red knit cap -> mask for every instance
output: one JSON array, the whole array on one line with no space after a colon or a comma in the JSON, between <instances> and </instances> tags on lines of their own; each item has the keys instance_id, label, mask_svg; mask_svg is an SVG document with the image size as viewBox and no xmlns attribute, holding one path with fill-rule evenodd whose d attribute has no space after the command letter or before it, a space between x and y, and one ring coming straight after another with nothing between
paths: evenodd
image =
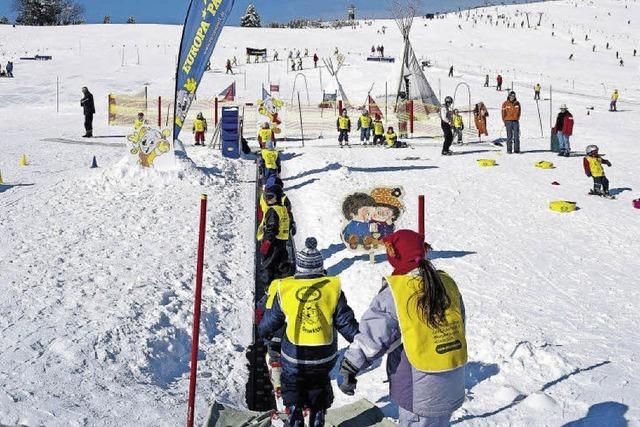
<instances>
[{"instance_id":1,"label":"red knit cap","mask_svg":"<svg viewBox=\"0 0 640 427\"><path fill-rule=\"evenodd\" d=\"M387 258L389 262L394 268L393 275L400 275L405 274L418 267L420 261L424 259L426 251L425 247L424 236L421 235L411 230L399 230L392 234L383 238L387 252Z\"/></svg>"}]
</instances>

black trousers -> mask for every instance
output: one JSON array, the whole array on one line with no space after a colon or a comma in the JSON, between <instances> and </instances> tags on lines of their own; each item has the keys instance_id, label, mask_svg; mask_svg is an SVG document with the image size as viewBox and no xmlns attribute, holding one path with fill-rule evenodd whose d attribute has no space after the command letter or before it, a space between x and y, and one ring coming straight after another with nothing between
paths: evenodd
<instances>
[{"instance_id":1,"label":"black trousers","mask_svg":"<svg viewBox=\"0 0 640 427\"><path fill-rule=\"evenodd\" d=\"M444 137L444 142L442 150L443 153L450 151L450 148L453 141L453 134L452 130L451 125L446 122L442 121L441 122L441 127L443 131Z\"/></svg>"},{"instance_id":2,"label":"black trousers","mask_svg":"<svg viewBox=\"0 0 640 427\"><path fill-rule=\"evenodd\" d=\"M93 113L89 114L85 114L85 117L84 126L87 134L92 134L92 130L93 128L92 124L93 120Z\"/></svg>"},{"instance_id":3,"label":"black trousers","mask_svg":"<svg viewBox=\"0 0 640 427\"><path fill-rule=\"evenodd\" d=\"M601 188L605 193L608 193L609 189L609 182L606 176L602 175L604 176L598 177L593 177L594 185L594 190L597 192L599 192Z\"/></svg>"}]
</instances>

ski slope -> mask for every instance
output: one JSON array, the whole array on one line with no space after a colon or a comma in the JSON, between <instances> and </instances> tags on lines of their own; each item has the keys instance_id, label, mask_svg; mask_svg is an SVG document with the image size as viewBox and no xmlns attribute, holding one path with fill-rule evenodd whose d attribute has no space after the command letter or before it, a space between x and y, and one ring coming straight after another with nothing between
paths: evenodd
<instances>
[{"instance_id":1,"label":"ski slope","mask_svg":"<svg viewBox=\"0 0 640 427\"><path fill-rule=\"evenodd\" d=\"M507 93L483 87L485 74L503 74L505 88L513 85L522 104L522 155L510 155L489 143L452 146L457 155L441 158L439 140L415 141L414 149L337 148L333 138L287 144L283 173L298 225L297 245L313 234L318 240L330 273L340 275L347 298L359 318L390 270L382 255L370 260L343 247L340 241L342 199L352 191L381 185L402 186L407 209L398 226L416 229L417 195L426 195L426 230L436 265L454 276L465 299L470 359L467 371L467 401L452 419L455 424L475 426L530 425L640 425L638 297L640 216L630 202L640 196L637 139L640 129L640 58L631 55L640 45L640 4L635 1L561 1L477 9L434 20L415 19L411 38L416 55L435 64L425 72L436 92L448 96L463 81L471 87L471 103L482 101L489 107L489 138L504 138L499 108ZM107 93L138 92L147 84L151 98L172 95L180 27L155 25L90 25L55 28L0 27L0 62L14 59L16 79L0 79L0 238L0 424L36 426L130 425L173 426L185 422L199 194L210 194L196 418L202 423L212 400L243 407L247 371L244 351L251 341L253 292L253 195L255 170L251 163L225 160L212 150L187 146L188 158L180 157L176 172L135 171L121 162L127 128L107 127ZM383 94L385 82L392 83L393 65L365 62L371 46L384 44L386 55L400 56L403 42L392 20L380 20L351 29L295 30L225 28L199 91L199 98L214 96L235 80L240 99L254 103L269 74L286 100L292 95L294 76L283 63L243 64L246 46L277 48L282 59L286 49L301 49L328 58L337 45L347 58L339 79L353 102L362 102L372 84L374 95ZM582 157L558 158L547 152L550 127L560 104L566 102L576 121L572 147L576 153L595 143L614 165L607 172L616 201L586 196L592 182L582 174ZM360 375L356 397L346 397L335 387L335 407L365 397L380 406L388 417L397 418L397 408L389 401L383 363ZM53 137L84 142L79 88L86 85L95 94L95 145L42 141ZM334 84L325 72L321 88L318 70L305 70L312 103ZM567 215L549 211L548 202L561 199L576 201L580 209ZM225 62L235 54L241 64L235 76L222 74ZM607 112L612 89L620 90L619 113ZM540 119L533 98L533 84L543 84ZM52 54L53 61L19 61L19 55ZM543 171L532 165L539 160L553 160L557 168ZM478 168L477 158L496 158L498 167ZM527 28L525 11L533 25L542 11L541 27ZM56 76L60 83L60 112L56 113ZM18 167L20 155L27 154L30 166ZM549 86L553 86L553 112L549 111ZM614 56L617 50L626 63L622 68ZM88 169L95 154L100 168ZM451 64L456 68L453 79L446 76ZM508 28L497 15L517 25ZM460 88L456 99L468 100Z\"/></svg>"}]
</instances>

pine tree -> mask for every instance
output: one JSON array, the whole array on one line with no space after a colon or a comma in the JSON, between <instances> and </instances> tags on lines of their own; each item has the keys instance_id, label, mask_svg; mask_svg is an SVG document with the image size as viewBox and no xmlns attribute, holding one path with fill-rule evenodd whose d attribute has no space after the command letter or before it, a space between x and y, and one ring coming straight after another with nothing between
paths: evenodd
<instances>
[{"instance_id":1,"label":"pine tree","mask_svg":"<svg viewBox=\"0 0 640 427\"><path fill-rule=\"evenodd\" d=\"M0 16L0 25L6 25L10 24L10 23L9 19L5 16Z\"/></svg>"},{"instance_id":2,"label":"pine tree","mask_svg":"<svg viewBox=\"0 0 640 427\"><path fill-rule=\"evenodd\" d=\"M126 22L128 24L135 24L136 22L136 21L135 17L131 16L129 16Z\"/></svg>"},{"instance_id":3,"label":"pine tree","mask_svg":"<svg viewBox=\"0 0 640 427\"><path fill-rule=\"evenodd\" d=\"M17 14L16 23L23 25L45 26L50 25L65 25L78 24L84 22L83 15L84 11L84 7L72 0L14 0L13 9Z\"/></svg>"},{"instance_id":4,"label":"pine tree","mask_svg":"<svg viewBox=\"0 0 640 427\"><path fill-rule=\"evenodd\" d=\"M260 18L254 5L253 4L249 4L246 10L245 14L240 20L240 27L261 27L261 23Z\"/></svg>"}]
</instances>

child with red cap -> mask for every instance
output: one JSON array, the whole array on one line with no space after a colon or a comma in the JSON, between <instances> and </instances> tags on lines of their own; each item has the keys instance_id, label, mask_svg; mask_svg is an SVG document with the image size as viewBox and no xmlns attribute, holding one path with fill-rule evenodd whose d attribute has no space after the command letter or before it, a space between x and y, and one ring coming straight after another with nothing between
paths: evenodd
<instances>
[{"instance_id":1,"label":"child with red cap","mask_svg":"<svg viewBox=\"0 0 640 427\"><path fill-rule=\"evenodd\" d=\"M391 399L399 406L399 426L448 426L453 412L461 406L465 395L464 388L465 366L467 359L464 306L457 285L445 272L437 270L426 257L429 246L425 244L423 236L410 230L399 230L383 239L387 252L388 261L394 269L393 274L385 278L382 290L374 299L360 321L359 332L345 354L340 370L343 379L339 387L345 394L353 395L357 384L356 375L386 354Z\"/></svg>"}]
</instances>

